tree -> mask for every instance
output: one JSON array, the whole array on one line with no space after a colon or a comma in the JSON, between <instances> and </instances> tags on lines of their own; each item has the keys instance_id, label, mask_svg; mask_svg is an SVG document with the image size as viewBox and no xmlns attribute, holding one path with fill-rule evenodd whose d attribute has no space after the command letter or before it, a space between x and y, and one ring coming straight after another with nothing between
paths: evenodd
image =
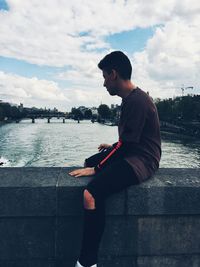
<instances>
[{"instance_id":1,"label":"tree","mask_svg":"<svg viewBox=\"0 0 200 267\"><path fill-rule=\"evenodd\" d=\"M91 119L92 117L92 111L89 109L87 109L84 114L85 119Z\"/></svg>"},{"instance_id":2,"label":"tree","mask_svg":"<svg viewBox=\"0 0 200 267\"><path fill-rule=\"evenodd\" d=\"M2 105L0 105L0 121L3 121L4 119L4 113Z\"/></svg>"},{"instance_id":3,"label":"tree","mask_svg":"<svg viewBox=\"0 0 200 267\"><path fill-rule=\"evenodd\" d=\"M98 113L102 119L109 119L111 115L111 113L110 108L106 105L105 104L101 104L98 108Z\"/></svg>"},{"instance_id":4,"label":"tree","mask_svg":"<svg viewBox=\"0 0 200 267\"><path fill-rule=\"evenodd\" d=\"M11 118L15 119L19 119L21 116L19 109L17 107L13 106L12 108L11 106Z\"/></svg>"},{"instance_id":5,"label":"tree","mask_svg":"<svg viewBox=\"0 0 200 267\"><path fill-rule=\"evenodd\" d=\"M181 97L177 97L174 99L168 99L160 100L160 99L155 102L157 107L160 119L164 121L171 122L179 123L180 122L188 122L192 121L199 120L200 112L200 96L198 95L189 95Z\"/></svg>"},{"instance_id":6,"label":"tree","mask_svg":"<svg viewBox=\"0 0 200 267\"><path fill-rule=\"evenodd\" d=\"M11 116L11 108L10 104L6 103L2 103L2 105L1 105L3 110L3 114L4 118L6 117L10 118Z\"/></svg>"},{"instance_id":7,"label":"tree","mask_svg":"<svg viewBox=\"0 0 200 267\"><path fill-rule=\"evenodd\" d=\"M76 120L79 120L77 119L82 120L83 119L83 115L81 111L79 109L73 108L72 107L71 113L72 117Z\"/></svg>"}]
</instances>

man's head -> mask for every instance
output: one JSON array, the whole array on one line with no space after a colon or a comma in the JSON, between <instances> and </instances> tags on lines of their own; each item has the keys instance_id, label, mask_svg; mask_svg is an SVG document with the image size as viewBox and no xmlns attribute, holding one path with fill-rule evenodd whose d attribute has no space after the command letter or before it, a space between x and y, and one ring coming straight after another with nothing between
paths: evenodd
<instances>
[{"instance_id":1,"label":"man's head","mask_svg":"<svg viewBox=\"0 0 200 267\"><path fill-rule=\"evenodd\" d=\"M130 81L132 72L132 67L130 61L126 55L123 52L119 51L114 51L107 55L99 62L98 66L103 72L104 81L104 85L107 89L110 94L112 95L116 95L120 89L120 85L122 81Z\"/></svg>"}]
</instances>

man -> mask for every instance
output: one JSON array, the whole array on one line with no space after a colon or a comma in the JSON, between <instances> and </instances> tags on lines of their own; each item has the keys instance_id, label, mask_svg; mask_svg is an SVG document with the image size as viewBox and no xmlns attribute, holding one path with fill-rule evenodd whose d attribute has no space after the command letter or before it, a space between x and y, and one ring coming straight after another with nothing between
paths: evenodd
<instances>
[{"instance_id":1,"label":"man","mask_svg":"<svg viewBox=\"0 0 200 267\"><path fill-rule=\"evenodd\" d=\"M138 87L131 82L132 67L128 57L123 53L118 50L107 55L99 62L98 67L102 70L104 79L104 85L110 95L117 95L122 98L121 114L118 128L119 138L118 142L112 145L102 144L99 147L99 153L85 160L85 168L72 171L70 175L77 177L84 176L95 176L84 189L84 223L82 245L80 256L75 267L96 267L98 251L105 224L105 199L109 196L122 190L132 185L137 185L150 178L158 168L161 155L161 144L159 122L157 110L150 97Z\"/></svg>"}]
</instances>

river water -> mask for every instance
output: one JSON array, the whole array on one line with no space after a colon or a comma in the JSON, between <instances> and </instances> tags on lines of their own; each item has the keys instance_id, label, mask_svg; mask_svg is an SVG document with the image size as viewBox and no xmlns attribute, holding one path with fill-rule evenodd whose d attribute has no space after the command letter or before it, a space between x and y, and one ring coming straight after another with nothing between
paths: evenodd
<instances>
[{"instance_id":1,"label":"river water","mask_svg":"<svg viewBox=\"0 0 200 267\"><path fill-rule=\"evenodd\" d=\"M68 166L82 166L85 158L86 158L93 154L98 152L97 146L101 143L113 143L117 141L118 134L115 126L108 126L88 121L82 121L78 124L76 121L70 120L66 120L64 124L61 119L53 118L50 123L47 123L47 119L36 119L35 124L31 123L31 120L22 120L19 124L13 123L7 124L0 127L0 161L6 162L3 166L14 167L43 166L48 167L57 166L55 167ZM171 136L170 139L163 136L162 143L162 157L160 167L181 168L193 168L200 167L200 141L191 140L191 138L184 139Z\"/></svg>"}]
</instances>

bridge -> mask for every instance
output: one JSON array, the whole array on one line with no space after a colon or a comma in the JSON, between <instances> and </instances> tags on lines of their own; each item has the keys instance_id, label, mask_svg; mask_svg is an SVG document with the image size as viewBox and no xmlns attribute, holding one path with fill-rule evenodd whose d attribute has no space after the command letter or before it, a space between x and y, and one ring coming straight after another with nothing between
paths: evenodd
<instances>
[{"instance_id":1,"label":"bridge","mask_svg":"<svg viewBox=\"0 0 200 267\"><path fill-rule=\"evenodd\" d=\"M30 114L32 113L28 114L22 119L30 119L32 123L35 123L36 119L47 119L47 123L50 123L51 119L55 118L60 119L62 119L62 122L65 123L65 120L69 118L68 115L67 115L63 113L59 113L43 114L39 114L41 113L35 114ZM17 120L16 123L19 123L20 121L21 120Z\"/></svg>"},{"instance_id":2,"label":"bridge","mask_svg":"<svg viewBox=\"0 0 200 267\"><path fill-rule=\"evenodd\" d=\"M37 113L39 114L28 114L23 118L21 119L30 119L32 123L35 123L36 119L47 119L47 123L50 123L52 118L62 119L62 122L65 123L66 119L73 119L77 121L79 124L81 119L79 117L77 118L73 118L68 115L64 113L60 113L62 112L58 113L44 114ZM98 120L92 119L91 120L92 124L93 123ZM19 123L20 121L21 120L16 120L16 123Z\"/></svg>"}]
</instances>

